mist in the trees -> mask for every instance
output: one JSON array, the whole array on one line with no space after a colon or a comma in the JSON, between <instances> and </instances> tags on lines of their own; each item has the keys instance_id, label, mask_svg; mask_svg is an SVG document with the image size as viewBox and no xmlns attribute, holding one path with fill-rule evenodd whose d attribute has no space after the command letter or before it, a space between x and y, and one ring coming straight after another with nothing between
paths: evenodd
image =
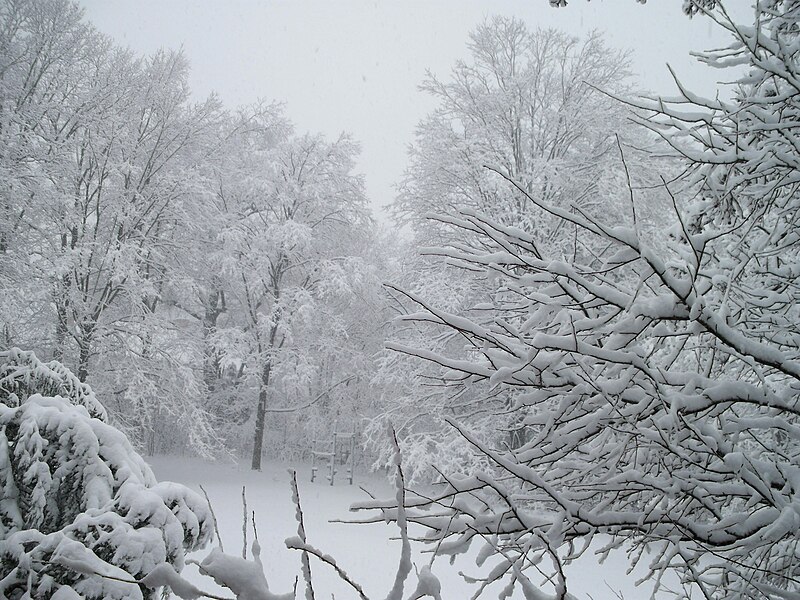
<instances>
[{"instance_id":1,"label":"mist in the trees","mask_svg":"<svg viewBox=\"0 0 800 600\"><path fill-rule=\"evenodd\" d=\"M791 0L759 0L745 16L718 0L675 0L672 45L702 24L716 49L692 45L709 87L699 89L659 62L657 39L637 43L633 11L645 17L660 6L592 7L609 18L596 29L587 27L583 2L488 7L466 27L472 3L446 23L413 78L414 100L382 96L419 63L422 44L404 36L424 31L438 8L370 6L359 19L352 7L313 7L277 65L263 55L295 20L297 7L232 5L218 20L219 32L238 21L243 35L218 52L218 31L207 30L207 45L247 84L276 86L244 99L225 86L211 94L202 83L208 58L195 42L164 35L147 48L153 29L126 28L125 39L110 37L91 24L129 7L58 0L10 0L0 3L0 596L8 599L197 598L264 600L299 598L522 598L535 600L616 597L792 600L800 595L800 257L800 115L800 4ZM180 23L165 17L178 7L141 4L165 32L203 19L189 10ZM286 71L302 97L282 104ZM648 90L658 69L670 80L671 89ZM326 35L339 30L342 55L331 55ZM247 33L266 13L262 41ZM351 52L368 33L377 47ZM400 147L404 160L378 164ZM335 93L325 92L330 81L350 82ZM366 100L350 97L355 80ZM457 31L457 53L445 43Z\"/></svg>"}]
</instances>

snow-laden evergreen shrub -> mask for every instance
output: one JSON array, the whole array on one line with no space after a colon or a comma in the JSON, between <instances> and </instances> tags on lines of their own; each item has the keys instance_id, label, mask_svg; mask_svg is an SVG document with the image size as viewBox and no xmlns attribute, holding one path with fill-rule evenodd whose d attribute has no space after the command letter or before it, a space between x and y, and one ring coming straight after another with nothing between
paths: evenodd
<instances>
[{"instance_id":1,"label":"snow-laden evergreen shrub","mask_svg":"<svg viewBox=\"0 0 800 600\"><path fill-rule=\"evenodd\" d=\"M12 394L16 396L17 402L25 400L34 393L49 397L61 396L72 404L84 406L92 417L107 421L107 413L87 384L81 382L68 368L56 361L42 363L33 352L23 351L17 348L13 348L0 353L0 401L7 405L13 405Z\"/></svg>"},{"instance_id":2,"label":"snow-laden evergreen shrub","mask_svg":"<svg viewBox=\"0 0 800 600\"><path fill-rule=\"evenodd\" d=\"M207 502L184 486L167 482L158 483L146 462L137 454L125 435L106 422L106 413L90 389L58 362L42 363L31 353L14 349L0 354L0 596L11 598L49 598L59 591L59 597L74 597L73 591L86 598L155 598L157 590L116 580L140 580L164 562L181 571L185 553L202 547L211 537L213 526Z\"/></svg>"}]
</instances>

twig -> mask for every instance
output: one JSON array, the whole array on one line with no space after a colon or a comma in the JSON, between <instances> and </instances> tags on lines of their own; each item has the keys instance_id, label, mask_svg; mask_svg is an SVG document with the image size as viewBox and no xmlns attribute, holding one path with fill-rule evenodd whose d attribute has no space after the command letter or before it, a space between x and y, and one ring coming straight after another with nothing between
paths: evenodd
<instances>
[{"instance_id":1,"label":"twig","mask_svg":"<svg viewBox=\"0 0 800 600\"><path fill-rule=\"evenodd\" d=\"M285 543L288 549L299 550L311 554L334 569L341 579L351 586L359 595L362 600L370 600L365 594L362 587L358 583L351 579L349 575L341 568L331 556L324 554L316 548L308 544L301 541L299 537L286 539Z\"/></svg>"},{"instance_id":2,"label":"twig","mask_svg":"<svg viewBox=\"0 0 800 600\"><path fill-rule=\"evenodd\" d=\"M412 568L410 546L405 508L405 487L400 448L394 428L391 429L391 437L394 449L394 461L396 468L395 484L397 489L396 495L397 511L396 523L399 529L402 542L401 555L393 586L385 600L402 600L404 583Z\"/></svg>"},{"instance_id":3,"label":"twig","mask_svg":"<svg viewBox=\"0 0 800 600\"><path fill-rule=\"evenodd\" d=\"M62 563L58 563L60 566L69 568L73 571L83 574L89 574L113 581L134 585L147 587L142 580L138 580L134 578L128 579L100 573L82 566L81 572ZM197 590L201 596L209 598L213 600L235 600L235 599L204 592L201 590ZM44 565L45 566L51 564L38 561L32 561Z\"/></svg>"},{"instance_id":4,"label":"twig","mask_svg":"<svg viewBox=\"0 0 800 600\"><path fill-rule=\"evenodd\" d=\"M638 240L640 239L638 222L636 213L634 193L630 174L624 154L623 148L618 134L615 133L615 137L620 154L622 165L623 165L628 188L632 214L634 231Z\"/></svg>"},{"instance_id":5,"label":"twig","mask_svg":"<svg viewBox=\"0 0 800 600\"><path fill-rule=\"evenodd\" d=\"M296 470L290 469L291 480L290 482L292 493L292 500L296 508L295 515L298 523L297 534L302 543L307 543L304 522L296 476ZM312 581L310 562L308 556L308 552L303 551L301 558L301 567L302 573L306 582L306 600L314 600L315 598Z\"/></svg>"},{"instance_id":6,"label":"twig","mask_svg":"<svg viewBox=\"0 0 800 600\"><path fill-rule=\"evenodd\" d=\"M350 376L333 384L326 389L309 402L303 405L295 407L266 409L266 413L289 413L304 410L314 405L335 388L356 378L356 376Z\"/></svg>"},{"instance_id":7,"label":"twig","mask_svg":"<svg viewBox=\"0 0 800 600\"><path fill-rule=\"evenodd\" d=\"M218 524L214 510L212 504L206 491L202 485L199 485L200 488L204 495L208 505L211 514L215 532L220 550L224 553L224 549L218 526Z\"/></svg>"}]
</instances>

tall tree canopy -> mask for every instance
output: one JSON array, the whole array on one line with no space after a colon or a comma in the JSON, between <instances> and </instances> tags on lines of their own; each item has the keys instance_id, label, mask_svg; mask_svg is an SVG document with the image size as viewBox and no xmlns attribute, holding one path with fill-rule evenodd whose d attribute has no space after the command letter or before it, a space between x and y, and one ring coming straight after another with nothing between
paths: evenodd
<instances>
[{"instance_id":1,"label":"tall tree canopy","mask_svg":"<svg viewBox=\"0 0 800 600\"><path fill-rule=\"evenodd\" d=\"M0 5L0 319L0 339L4 345L26 347L65 363L103 396L112 419L148 454L188 448L206 457L223 453L225 443L237 440L235 451L245 451L243 439L253 440L254 467L260 459L269 388L273 409L291 410L324 396L317 409L341 403L344 397L322 393L341 379L330 365L347 352L365 373L368 341L346 339L346 328L357 323L347 311L362 282L374 277L369 250L371 228L361 177L353 173L358 146L345 135L330 143L319 136L296 134L278 106L264 105L226 111L214 96L194 103L188 83L189 65L181 52L161 51L143 58L118 47L83 20L82 11L70 0L16 0ZM295 420L291 436L314 438ZM365 396L351 388L351 408ZM241 436L241 428L263 433ZM281 421L287 434L288 417Z\"/></svg>"},{"instance_id":2,"label":"tall tree canopy","mask_svg":"<svg viewBox=\"0 0 800 600\"><path fill-rule=\"evenodd\" d=\"M473 232L429 215L471 211L528 236L535 255L553 259L590 261L607 250L605 241L583 235L578 226L541 209L540 203L622 224L630 219L631 210L627 195L628 182L638 188L638 227L658 240L659 220L669 199L651 166L659 161L665 172L676 171L671 161L653 156L657 137L629 126L630 110L609 94L628 95L634 90L627 54L608 47L598 32L581 39L553 30L531 30L519 19L495 17L478 26L469 39L469 60L457 62L446 81L429 74L422 88L438 100L438 107L421 122L410 156L411 162L394 208L401 220L409 225L424 258L407 257L412 266L405 280L395 282L400 289L452 313L462 314L484 325L495 319L494 307L517 312L517 320L524 319L528 297L509 289L496 273L474 270L469 278L449 260L431 259L442 245L484 252L492 247ZM439 365L410 362L394 352L383 356L378 380L387 383L384 417L375 421L369 432L386 459L391 455L383 433L385 420L392 420L400 433L410 473L420 475L432 463L467 471L474 466L468 446L443 420L448 416L461 419L479 436L496 437L498 429L505 429L504 442L517 446L525 436L518 411L512 409L518 389L488 386L439 369ZM459 332L437 330L424 321L403 320L391 343L404 347L425 346L469 361L479 349L465 343ZM398 295L398 310L415 313L413 304L404 303ZM511 187L498 173L513 179L520 188Z\"/></svg>"}]
</instances>

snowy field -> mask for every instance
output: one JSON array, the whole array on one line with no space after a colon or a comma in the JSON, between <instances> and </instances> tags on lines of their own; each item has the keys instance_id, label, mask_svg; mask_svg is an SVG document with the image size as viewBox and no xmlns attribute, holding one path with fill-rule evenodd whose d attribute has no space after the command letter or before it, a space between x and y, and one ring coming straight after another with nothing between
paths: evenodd
<instances>
[{"instance_id":1,"label":"snowy field","mask_svg":"<svg viewBox=\"0 0 800 600\"><path fill-rule=\"evenodd\" d=\"M225 552L240 555L242 548L242 485L246 486L248 510L255 511L263 562L270 588L275 594L291 591L296 575L300 574L300 553L285 548L283 540L296 534L296 524L290 492L288 466L269 462L260 473L250 471L246 465L209 464L195 459L167 457L148 458L158 479L180 482L199 492L201 484L208 493L217 516ZM366 498L361 485L380 498L392 497L394 491L387 480L379 474L359 475L354 486L339 481L332 487L326 483L310 483L308 464L296 467L308 542L330 555L363 587L370 598L384 598L390 589L399 559L400 547L395 526L379 524L365 525L331 523L332 520L354 518L348 509L352 503ZM646 584L637 588L633 584L635 575L626 575L624 556L613 556L602 565L592 556L587 556L569 569L568 590L579 599L623 598L630 600L650 597L650 587ZM458 575L459 570L472 575L479 573L472 557L464 556L452 567L443 559L437 559L432 569L442 582L442 600L466 600L478 589ZM343 600L357 597L355 592L339 580L330 567L312 558L312 571L317 598ZM195 565L189 564L182 575L206 591L225 593L208 578L200 576ZM422 556L419 545L414 545L414 563L418 568L429 562L429 555ZM483 598L496 598L501 589L497 585L484 592ZM406 585L406 595L413 591L416 581L413 573ZM209 552L205 550L193 558L200 559ZM521 591L517 590L513 598L521 598ZM252 530L248 529L248 540L252 540ZM302 587L297 597L302 597Z\"/></svg>"}]
</instances>

